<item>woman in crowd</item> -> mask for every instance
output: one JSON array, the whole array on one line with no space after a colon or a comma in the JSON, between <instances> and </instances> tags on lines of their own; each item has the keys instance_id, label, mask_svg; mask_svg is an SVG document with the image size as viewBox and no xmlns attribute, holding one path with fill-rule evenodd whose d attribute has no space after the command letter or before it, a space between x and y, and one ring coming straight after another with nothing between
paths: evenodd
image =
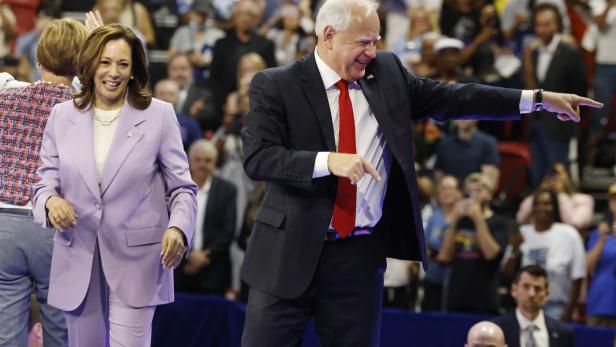
<instances>
[{"instance_id":1,"label":"woman in crowd","mask_svg":"<svg viewBox=\"0 0 616 347\"><path fill-rule=\"evenodd\" d=\"M586 273L583 242L581 236L572 226L558 222L558 199L552 190L540 189L533 195L532 206L532 223L520 227L520 239L512 244L511 251L505 266L505 273L510 274L515 272L516 264L523 266L534 264L543 267L548 273L548 285L550 292L549 298L544 307L545 314L555 319L570 321L580 293L581 282Z\"/></svg>"},{"instance_id":2,"label":"woman in crowd","mask_svg":"<svg viewBox=\"0 0 616 347\"><path fill-rule=\"evenodd\" d=\"M133 32L122 25L105 25L94 30L81 49L76 70L83 88L73 101L65 102L54 107L45 130L41 152L42 163L37 173L41 180L33 187L34 214L36 222L56 229L50 279L49 303L65 311L70 346L150 346L151 325L156 305L173 301L173 268L178 265L194 232L196 207L196 187L190 177L186 156L183 150L178 123L171 105L151 98L144 90L148 77L142 45Z\"/></svg>"},{"instance_id":3,"label":"woman in crowd","mask_svg":"<svg viewBox=\"0 0 616 347\"><path fill-rule=\"evenodd\" d=\"M592 197L586 194L577 192L565 167L562 163L554 163L551 170L545 176L541 184L541 188L549 190L557 194L558 202L558 212L561 221L574 227L580 232L591 226L594 206L594 201ZM520 206L516 216L518 224L528 224L531 220L531 214L533 203L533 195L526 198Z\"/></svg>"},{"instance_id":4,"label":"woman in crowd","mask_svg":"<svg viewBox=\"0 0 616 347\"><path fill-rule=\"evenodd\" d=\"M31 294L35 295L42 313L43 332L46 346L66 346L66 328L62 312L47 304L53 234L32 223L32 207L29 203L37 165L39 161L39 151L43 134L48 117L54 105L72 99L71 82L75 74L75 67L79 50L87 38L88 32L82 24L72 19L51 20L41 33L35 56L39 66L41 79L22 88L8 88L0 91L0 185L0 292L0 346L25 346L28 333L28 316ZM15 85L17 81L11 81L8 87Z\"/></svg>"},{"instance_id":5,"label":"woman in crowd","mask_svg":"<svg viewBox=\"0 0 616 347\"><path fill-rule=\"evenodd\" d=\"M588 289L587 300L587 321L588 325L616 328L616 218L616 183L610 186L608 190L609 210L604 221L601 222L596 230L591 233L588 241L586 257L587 271L591 278Z\"/></svg>"}]
</instances>

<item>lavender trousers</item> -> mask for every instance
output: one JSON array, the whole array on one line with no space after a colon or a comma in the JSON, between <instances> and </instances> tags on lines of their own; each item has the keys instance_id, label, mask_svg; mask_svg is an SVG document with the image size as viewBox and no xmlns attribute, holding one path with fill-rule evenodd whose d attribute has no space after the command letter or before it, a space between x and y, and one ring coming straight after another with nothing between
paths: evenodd
<instances>
[{"instance_id":1,"label":"lavender trousers","mask_svg":"<svg viewBox=\"0 0 616 347\"><path fill-rule=\"evenodd\" d=\"M93 260L91 277L87 294L83 302L75 311L64 312L68 330L69 347L139 347L150 346L152 328L152 322L156 306L137 308L124 304L110 289L106 281L101 264L99 249L97 244Z\"/></svg>"}]
</instances>

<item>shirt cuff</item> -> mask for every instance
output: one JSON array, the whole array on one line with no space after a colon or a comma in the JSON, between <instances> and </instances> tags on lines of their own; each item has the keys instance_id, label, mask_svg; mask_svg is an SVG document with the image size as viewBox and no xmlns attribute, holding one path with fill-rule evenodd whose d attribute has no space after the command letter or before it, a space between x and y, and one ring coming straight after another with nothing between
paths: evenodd
<instances>
[{"instance_id":1,"label":"shirt cuff","mask_svg":"<svg viewBox=\"0 0 616 347\"><path fill-rule=\"evenodd\" d=\"M312 178L316 178L323 177L331 174L328 168L328 160L329 152L318 152L316 157L315 162Z\"/></svg>"},{"instance_id":2,"label":"shirt cuff","mask_svg":"<svg viewBox=\"0 0 616 347\"><path fill-rule=\"evenodd\" d=\"M520 103L519 102L520 113L523 114L527 114L533 112L533 102L534 104L533 91L531 90L523 90L521 94Z\"/></svg>"}]
</instances>

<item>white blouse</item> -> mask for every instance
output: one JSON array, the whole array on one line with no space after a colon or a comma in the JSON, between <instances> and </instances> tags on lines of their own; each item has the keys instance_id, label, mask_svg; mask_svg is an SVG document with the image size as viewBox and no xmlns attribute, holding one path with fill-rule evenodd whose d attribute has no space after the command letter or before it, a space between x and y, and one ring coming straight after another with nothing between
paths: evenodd
<instances>
[{"instance_id":1,"label":"white blouse","mask_svg":"<svg viewBox=\"0 0 616 347\"><path fill-rule=\"evenodd\" d=\"M105 161L114 136L119 119L121 108L110 110L104 110L94 107L93 108L93 130L94 152L98 183L101 182Z\"/></svg>"}]
</instances>

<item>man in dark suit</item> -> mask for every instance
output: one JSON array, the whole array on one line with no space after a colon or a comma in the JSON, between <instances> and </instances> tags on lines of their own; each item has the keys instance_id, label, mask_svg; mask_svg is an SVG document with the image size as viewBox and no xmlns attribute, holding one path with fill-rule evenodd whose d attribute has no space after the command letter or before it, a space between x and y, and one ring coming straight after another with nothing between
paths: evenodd
<instances>
[{"instance_id":1,"label":"man in dark suit","mask_svg":"<svg viewBox=\"0 0 616 347\"><path fill-rule=\"evenodd\" d=\"M581 95L587 95L587 76L584 64L584 60L578 48L572 44L566 42L564 37L559 34L562 30L562 19L559 9L551 3L543 3L536 6L533 10L533 18L534 29L538 39L531 49L530 61L525 61L526 69L532 71L525 81L526 88L531 89L538 88ZM569 150L570 140L578 135L578 128L575 124L560 122L547 112L538 112L533 119L531 127L531 136L530 147L532 160L531 165L532 184L538 186L551 165L557 162L565 164L569 162Z\"/></svg>"},{"instance_id":2,"label":"man in dark suit","mask_svg":"<svg viewBox=\"0 0 616 347\"><path fill-rule=\"evenodd\" d=\"M516 310L498 318L493 321L504 331L506 341L509 347L541 346L546 347L565 347L574 346L574 334L572 329L564 324L543 314L542 308L547 300L549 293L547 278L547 272L538 265L529 265L522 268L515 276L511 288L511 293L516 302Z\"/></svg>"},{"instance_id":3,"label":"man in dark suit","mask_svg":"<svg viewBox=\"0 0 616 347\"><path fill-rule=\"evenodd\" d=\"M233 28L226 32L226 36L216 41L213 50L210 68L210 78L216 110L221 114L228 95L239 88L237 74L239 61L243 55L252 52L259 54L269 68L277 66L274 42L258 34L255 29L262 14L259 5L252 0L241 0L236 3L232 18Z\"/></svg>"},{"instance_id":4,"label":"man in dark suit","mask_svg":"<svg viewBox=\"0 0 616 347\"><path fill-rule=\"evenodd\" d=\"M201 139L193 143L188 153L191 176L199 188L197 195L198 204L196 230L192 249L188 254L186 259L175 273L176 287L178 291L184 291L196 293L224 295L231 283L231 266L229 248L234 236L236 220L236 188L233 184L213 175L217 160L217 149L211 142Z\"/></svg>"},{"instance_id":5,"label":"man in dark suit","mask_svg":"<svg viewBox=\"0 0 616 347\"><path fill-rule=\"evenodd\" d=\"M426 261L424 238L412 150L411 121L431 116L441 120L462 117L517 119L522 111L530 111L534 92L493 88L477 85L458 85L417 78L409 74L394 54L375 51L379 36L378 4L372 0L326 0L316 19L317 47L314 53L295 64L258 73L253 79L250 94L250 109L246 116L242 135L244 146L244 167L250 178L267 182L265 197L257 213L243 271L243 277L250 287L242 346L298 346L308 320L314 316L317 333L324 346L378 346L380 339L380 324L385 256L407 260ZM546 92L541 95L546 107L561 114L561 118L579 119L577 108L579 104L595 104L592 100Z\"/></svg>"}]
</instances>

